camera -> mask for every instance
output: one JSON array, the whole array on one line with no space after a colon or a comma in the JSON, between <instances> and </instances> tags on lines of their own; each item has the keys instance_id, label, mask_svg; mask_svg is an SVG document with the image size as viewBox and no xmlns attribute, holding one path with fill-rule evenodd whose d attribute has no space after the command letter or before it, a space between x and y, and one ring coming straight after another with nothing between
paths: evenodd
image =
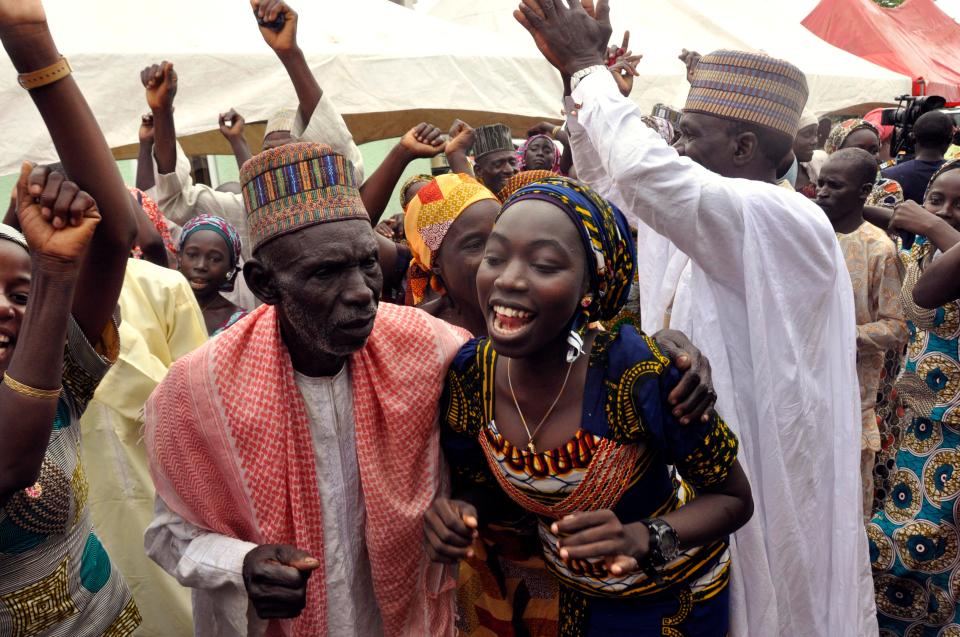
<instances>
[{"instance_id":1,"label":"camera","mask_svg":"<svg viewBox=\"0 0 960 637\"><path fill-rule=\"evenodd\" d=\"M894 132L891 141L891 156L897 159L901 154L909 157L913 155L915 143L911 130L919 117L929 112L946 107L946 100L940 96L918 96L902 95L896 98L899 106L895 108L886 109L882 112L881 124L885 126L894 126Z\"/></svg>"}]
</instances>

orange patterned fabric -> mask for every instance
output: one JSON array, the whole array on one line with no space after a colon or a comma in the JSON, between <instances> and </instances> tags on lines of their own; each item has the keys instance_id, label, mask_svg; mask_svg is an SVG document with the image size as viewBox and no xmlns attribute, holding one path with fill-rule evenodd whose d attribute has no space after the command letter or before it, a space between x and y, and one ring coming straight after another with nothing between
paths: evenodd
<instances>
[{"instance_id":1,"label":"orange patterned fabric","mask_svg":"<svg viewBox=\"0 0 960 637\"><path fill-rule=\"evenodd\" d=\"M150 470L161 499L188 522L224 535L258 543L292 544L311 552L322 564L308 584L307 605L298 620L271 621L267 635L326 635L322 514L306 408L295 383L290 356L281 338L275 308L263 306L200 349L177 362L147 404L145 440L150 459ZM350 359L359 468L367 516L366 538L376 594L386 636L453 634L453 580L448 571L429 562L424 547L422 515L446 485L439 450L437 407L446 368L468 335L413 308L382 304L367 345Z\"/></svg>"}]
</instances>

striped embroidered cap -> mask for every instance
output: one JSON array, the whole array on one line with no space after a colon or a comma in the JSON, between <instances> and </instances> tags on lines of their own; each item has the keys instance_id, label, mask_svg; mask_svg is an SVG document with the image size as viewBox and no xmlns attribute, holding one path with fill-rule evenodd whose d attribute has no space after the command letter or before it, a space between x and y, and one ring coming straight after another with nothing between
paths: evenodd
<instances>
[{"instance_id":1,"label":"striped embroidered cap","mask_svg":"<svg viewBox=\"0 0 960 637\"><path fill-rule=\"evenodd\" d=\"M515 149L513 143L510 129L506 124L496 124L480 126L475 129L475 141L473 147L474 156L478 160L489 153L506 150L514 153Z\"/></svg>"},{"instance_id":2,"label":"striped embroidered cap","mask_svg":"<svg viewBox=\"0 0 960 637\"><path fill-rule=\"evenodd\" d=\"M260 153L243 164L240 176L250 235L254 251L265 242L278 236L315 224L352 219L370 219L361 200L352 163L327 145L310 143L297 143L286 145Z\"/></svg>"},{"instance_id":3,"label":"striped embroidered cap","mask_svg":"<svg viewBox=\"0 0 960 637\"><path fill-rule=\"evenodd\" d=\"M703 113L737 121L750 122L795 137L798 131L799 121L808 97L808 89L805 75L794 65L764 54L727 50L721 50L702 57L696 67L684 111Z\"/></svg>"}]
</instances>

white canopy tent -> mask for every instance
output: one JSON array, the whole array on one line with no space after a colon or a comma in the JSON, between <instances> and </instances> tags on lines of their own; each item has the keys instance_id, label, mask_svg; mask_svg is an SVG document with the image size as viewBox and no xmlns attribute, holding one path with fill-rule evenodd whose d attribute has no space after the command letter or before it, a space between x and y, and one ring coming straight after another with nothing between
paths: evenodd
<instances>
[{"instance_id":1,"label":"white canopy tent","mask_svg":"<svg viewBox=\"0 0 960 637\"><path fill-rule=\"evenodd\" d=\"M911 92L910 78L882 68L828 44L805 29L800 22L816 4L816 0L668 0L654 4L649 0L611 0L611 19L615 29L613 40L619 44L623 30L630 30L632 51L644 54L632 97L647 112L658 102L681 107L687 92L684 67L677 57L683 47L705 53L718 49L761 50L794 63L806 73L810 89L809 108L820 114L838 111L865 111L879 104L890 104L895 96ZM433 0L418 5L423 12L458 24L496 33L512 41L522 38L529 50L535 50L532 40L511 15L519 0L485 0L481 3L464 0Z\"/></svg>"},{"instance_id":2,"label":"white canopy tent","mask_svg":"<svg viewBox=\"0 0 960 637\"><path fill-rule=\"evenodd\" d=\"M293 3L300 15L299 42L323 88L344 115L358 142L397 136L424 119L446 127L455 116L466 115L473 124L504 120L517 128L558 115L559 78L539 55L526 48L526 39L510 39L445 22L382 0L301 0ZM296 105L296 96L282 66L262 40L247 0L168 0L161 6L148 0L74 2L70 0L45 0L49 23L60 50L66 56L117 157L134 157L140 116L146 109L139 73L144 66L163 60L173 61L180 77L176 111L177 130L188 153L231 153L217 129L217 114L234 106L250 123L267 119L275 110ZM50 162L56 157L48 135L26 92L17 85L14 70L4 56L0 56L0 132L0 174L15 172L22 158ZM251 127L249 138L256 147L259 129Z\"/></svg>"}]
</instances>

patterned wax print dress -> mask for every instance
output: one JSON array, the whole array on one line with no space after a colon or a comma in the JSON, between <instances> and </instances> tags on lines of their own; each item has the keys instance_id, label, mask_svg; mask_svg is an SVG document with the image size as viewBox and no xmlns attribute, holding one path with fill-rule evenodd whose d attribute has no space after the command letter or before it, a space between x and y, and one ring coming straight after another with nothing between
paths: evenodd
<instances>
[{"instance_id":1,"label":"patterned wax print dress","mask_svg":"<svg viewBox=\"0 0 960 637\"><path fill-rule=\"evenodd\" d=\"M38 480L33 486L15 494L0 511L0 635L7 637L83 637L90 636L121 637L132 634L142 620L128 588L95 534L86 502L88 487L80 457L80 418L98 385L119 352L118 332L114 322L107 327L96 350L90 346L76 323L70 319L62 380L63 390L59 399L54 424Z\"/></svg>"},{"instance_id":2,"label":"patterned wax print dress","mask_svg":"<svg viewBox=\"0 0 960 637\"><path fill-rule=\"evenodd\" d=\"M514 446L500 434L494 421L494 374L498 356L487 339L474 339L461 349L448 374L440 440L453 475L453 497L468 490L484 489L491 502L506 500L531 514L546 567L559 586L559 637L639 635L716 637L728 634L728 587L730 561L727 538L686 551L661 570L662 584L639 572L620 577L608 574L602 560L565 563L558 557L557 538L549 531L551 522L575 511L612 509L624 524L672 512L696 496L698 490L724 482L737 456L738 440L718 416L709 422L682 426L670 415L666 397L680 377L652 340L627 324L595 337L585 386L581 429L563 447L535 454ZM475 630L471 617L458 617L458 628L468 633ZM674 465L684 477L682 481L669 466Z\"/></svg>"},{"instance_id":3,"label":"patterned wax print dress","mask_svg":"<svg viewBox=\"0 0 960 637\"><path fill-rule=\"evenodd\" d=\"M897 383L898 398L906 405L902 439L890 480L891 488L883 507L867 527L881 637L960 637L960 618L957 614L957 601L960 596L960 563L957 556L960 543L957 527L960 485L960 357L957 350L960 334L960 302L955 301L932 311L920 308L913 302L912 291L932 252L932 245L920 239L909 253L900 253L907 267L902 296L910 334L905 367Z\"/></svg>"}]
</instances>

